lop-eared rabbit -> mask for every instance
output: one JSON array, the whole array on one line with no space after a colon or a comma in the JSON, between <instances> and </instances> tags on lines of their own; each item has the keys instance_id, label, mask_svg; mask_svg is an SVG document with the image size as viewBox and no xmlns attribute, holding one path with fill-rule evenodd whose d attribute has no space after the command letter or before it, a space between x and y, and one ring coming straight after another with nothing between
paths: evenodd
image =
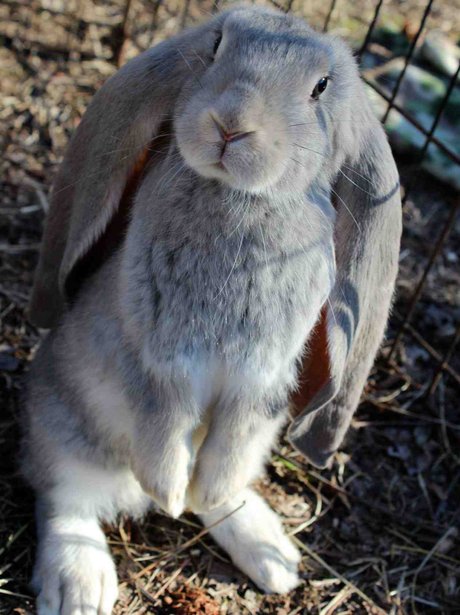
<instances>
[{"instance_id":1,"label":"lop-eared rabbit","mask_svg":"<svg viewBox=\"0 0 460 615\"><path fill-rule=\"evenodd\" d=\"M401 222L398 174L385 136L367 101L353 55L343 41L315 32L301 20L273 10L243 7L229 10L146 51L111 77L95 96L72 139L55 182L31 304L31 318L38 326L51 329L34 359L29 380L23 444L23 470L37 494L38 552L34 575L39 615L110 614L117 595L117 574L100 525L122 513L140 517L154 504L176 518L186 509L195 512L238 567L266 592L286 592L298 585L299 554L273 511L248 485L259 475L281 428L290 419L288 436L293 445L319 468L326 465L344 437L384 332L397 269Z\"/></svg>"}]
</instances>

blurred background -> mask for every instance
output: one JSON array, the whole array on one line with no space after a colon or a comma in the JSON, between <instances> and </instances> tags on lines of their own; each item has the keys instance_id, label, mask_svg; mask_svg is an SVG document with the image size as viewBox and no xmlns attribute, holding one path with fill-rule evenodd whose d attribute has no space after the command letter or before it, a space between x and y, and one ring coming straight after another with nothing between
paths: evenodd
<instances>
[{"instance_id":1,"label":"blurred background","mask_svg":"<svg viewBox=\"0 0 460 615\"><path fill-rule=\"evenodd\" d=\"M331 469L318 471L310 467L282 441L273 456L266 475L256 487L284 519L286 527L303 552L302 575L306 582L288 596L262 596L204 533L191 514L175 522L160 514L150 514L143 524L124 519L106 531L120 570L121 596L116 613L174 613L178 614L257 613L291 614L378 613L460 613L460 403L460 355L457 345L460 335L460 83L460 1L435 0L283 0L265 3L302 16L314 27L346 38L354 48L376 112L384 123L401 173L404 227L396 300L386 339L347 438ZM27 320L26 308L48 201L49 188L66 145L94 92L126 61L165 38L233 3L201 0L1 0L0 5L0 141L1 153L0 222L0 613L34 613L29 581L35 540L32 495L17 473L18 425L24 376L41 336Z\"/></svg>"}]
</instances>

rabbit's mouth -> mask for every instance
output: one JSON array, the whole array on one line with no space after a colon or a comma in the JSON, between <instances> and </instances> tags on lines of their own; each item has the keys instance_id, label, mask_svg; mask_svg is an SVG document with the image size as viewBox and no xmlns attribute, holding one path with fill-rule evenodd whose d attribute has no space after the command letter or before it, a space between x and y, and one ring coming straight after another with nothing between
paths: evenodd
<instances>
[{"instance_id":1,"label":"rabbit's mouth","mask_svg":"<svg viewBox=\"0 0 460 615\"><path fill-rule=\"evenodd\" d=\"M185 121L179 117L176 125L179 150L187 164L203 177L218 180L236 189L254 192L260 192L278 181L283 171L285 153L279 142L275 142L269 130L261 123L256 123L253 119L243 118L236 113L218 114L214 107L201 110ZM192 134L190 129L192 124L195 127Z\"/></svg>"}]
</instances>

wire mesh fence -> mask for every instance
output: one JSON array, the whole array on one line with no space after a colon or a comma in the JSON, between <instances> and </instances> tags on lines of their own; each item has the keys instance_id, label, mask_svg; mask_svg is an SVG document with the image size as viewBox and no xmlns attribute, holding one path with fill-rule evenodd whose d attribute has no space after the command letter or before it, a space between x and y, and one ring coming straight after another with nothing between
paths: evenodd
<instances>
[{"instance_id":1,"label":"wire mesh fence","mask_svg":"<svg viewBox=\"0 0 460 615\"><path fill-rule=\"evenodd\" d=\"M236 612L283 612L298 612L298 605L310 604L312 587L326 606L308 612L336 612L326 607L338 605L341 598L357 612L372 612L405 613L458 611L458 558L448 550L458 515L459 462L454 443L459 440L458 412L460 313L458 239L459 235L459 151L440 128L458 107L459 62L442 80L443 86L425 116L406 102L404 95L428 32L460 17L453 6L439 0L416 0L402 3L397 0L280 0L262 2L304 17L317 29L349 38L361 63L363 78L390 135L396 136L400 126L410 126L417 138L410 157L396 151L402 178L405 224L398 291L387 337L365 398L373 408L362 405L356 420L367 428L354 440L352 457L342 448L333 471L320 473L310 469L293 480L278 457L270 471L272 503L279 500L292 531L324 559L308 592L301 589L289 608L282 602L263 602L260 611L253 607ZM0 3L0 63L7 57L1 51L9 50L16 61L11 71L5 59L3 66L5 78L19 83L14 95L8 92L0 121L7 119L2 165L5 170L0 207L0 352L0 410L6 407L5 419L0 418L0 445L6 452L0 456L0 536L8 536L0 557L0 591L4 576L14 569L16 577L6 588L28 595L26 583L30 576L31 504L26 515L21 507L30 495L14 475L15 440L21 369L25 370L40 338L24 317L47 199L46 192L65 147L95 90L121 65L136 54L233 3L223 0L5 0ZM145 525L146 544L153 545L154 555L123 542L128 534L135 543L135 531L124 525L125 534L112 533L112 545L139 576L145 557L163 557L171 545L194 540L195 526L174 525L157 517ZM156 580L144 591L159 596L182 565L190 580L203 565L184 547L181 562L158 567ZM451 186L424 177L432 170L433 151L440 153L443 166L452 165ZM382 32L382 24L395 15L402 17L397 28L406 32L403 42ZM347 577L342 593L323 586L325 560L327 575ZM390 65L397 58L392 79L375 77L379 70ZM129 610L118 612L135 612L140 588L136 584ZM290 464L301 464L285 447L281 449ZM415 443L406 439L405 427L411 430ZM312 499L312 516L305 508ZM15 351L8 354L3 350L6 344ZM359 588L366 593L359 597L354 588ZM401 435L399 440L391 430L396 428ZM129 559L134 553L137 566Z\"/></svg>"}]
</instances>

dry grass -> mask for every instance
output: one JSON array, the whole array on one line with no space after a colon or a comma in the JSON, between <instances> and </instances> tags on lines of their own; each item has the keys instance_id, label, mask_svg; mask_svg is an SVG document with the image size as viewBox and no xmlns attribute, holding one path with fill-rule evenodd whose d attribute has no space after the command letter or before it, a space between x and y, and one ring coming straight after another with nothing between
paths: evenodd
<instances>
[{"instance_id":1,"label":"dry grass","mask_svg":"<svg viewBox=\"0 0 460 615\"><path fill-rule=\"evenodd\" d=\"M460 609L460 554L458 532L460 497L460 411L454 381L445 374L434 396L426 397L426 387L435 366L426 351L411 338L406 338L391 366L382 359L374 371L346 442L330 470L318 471L307 466L287 445L281 445L257 488L283 517L286 527L303 552L302 573L304 583L288 596L264 596L237 571L190 514L177 521L152 513L140 524L122 518L117 526L106 530L118 567L121 590L117 613L175 613L179 614L258 613L331 615L335 613L458 613ZM39 2L8 2L0 8L1 61L4 80L2 87L2 185L0 207L0 613L33 613L33 600L28 586L34 550L33 495L17 474L18 422L23 376L40 338L37 331L28 323L25 312L51 179L69 136L96 88L114 71L112 29L121 15L119 2L92 3L79 8L92 25L38 10ZM446 217L452 197L448 190L417 173L417 183L407 204L398 299L388 338L393 337L398 313L405 313L410 296L426 262L427 252ZM413 324L441 354L445 351L460 315L458 256L460 228L457 224L430 274ZM165 35L178 27L180 2L170 2L154 17L153 3L133 3L135 29L121 50L123 59L150 42L149 26L155 18ZM365 16L371 9L367 2L352 10ZM448 21L439 10L435 17L445 30ZM413 168L402 165L403 181L413 174ZM452 362L458 371L460 359L454 356ZM67 10L77 12L77 5L67 4ZM192 14L200 14L194 4Z\"/></svg>"}]
</instances>

